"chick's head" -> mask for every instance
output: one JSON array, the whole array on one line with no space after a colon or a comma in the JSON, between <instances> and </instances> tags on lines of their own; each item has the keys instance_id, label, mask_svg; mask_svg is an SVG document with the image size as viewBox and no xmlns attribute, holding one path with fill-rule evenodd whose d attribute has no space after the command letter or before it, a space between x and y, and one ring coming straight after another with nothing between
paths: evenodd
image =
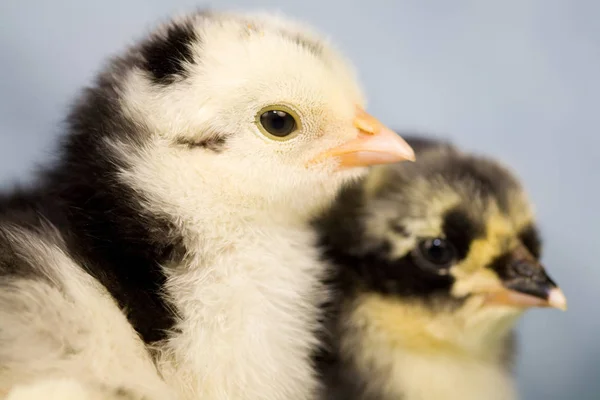
<instances>
[{"instance_id":1,"label":"chick's head","mask_svg":"<svg viewBox=\"0 0 600 400\"><path fill-rule=\"evenodd\" d=\"M347 329L380 333L390 341L408 346L439 347L486 348L490 339L504 340L524 310L537 306L566 307L565 297L540 264L541 244L531 203L515 175L495 160L463 153L448 144L408 140L417 153L417 163L375 167L363 183L349 188L341 194L335 208L320 222L326 256L337 266L339 290L343 293L343 322Z\"/></svg>"},{"instance_id":2,"label":"chick's head","mask_svg":"<svg viewBox=\"0 0 600 400\"><path fill-rule=\"evenodd\" d=\"M409 159L414 156L409 146L399 137L366 112L364 96L351 64L331 45L309 27L281 15L252 13L241 14L207 11L175 18L161 25L122 57L115 60L100 79L100 95L95 95L94 109L107 106L102 99L114 97L118 113L133 133L109 131L103 142L124 167L123 178L163 208L174 208L178 214L198 212L201 204L194 199L208 195L227 205L229 210L240 209L293 212L301 216L329 203L343 183L364 174L368 165ZM110 109L105 114L112 115L116 110Z\"/></svg>"}]
</instances>

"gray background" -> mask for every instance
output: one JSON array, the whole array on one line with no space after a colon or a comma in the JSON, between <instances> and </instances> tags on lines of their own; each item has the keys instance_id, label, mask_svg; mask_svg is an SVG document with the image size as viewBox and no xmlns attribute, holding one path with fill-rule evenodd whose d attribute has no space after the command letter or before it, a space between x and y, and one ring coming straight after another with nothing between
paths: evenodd
<instances>
[{"instance_id":1,"label":"gray background","mask_svg":"<svg viewBox=\"0 0 600 400\"><path fill-rule=\"evenodd\" d=\"M600 399L600 270L594 246L600 246L598 201L600 164L599 148L600 108L600 1L509 0L367 1L228 1L213 2L213 6L244 9L275 8L310 22L331 36L356 64L371 100L369 110L389 125L399 129L420 129L453 138L460 145L502 158L521 175L535 201L546 240L545 263L568 297L570 311L532 310L520 324L523 346L519 363L519 385L525 399ZM0 185L30 177L34 164L49 159L67 105L82 85L88 83L107 55L113 54L171 12L209 4L196 1L178 0L132 1L104 0L91 3L79 0L31 1L1 0L0 5Z\"/></svg>"}]
</instances>

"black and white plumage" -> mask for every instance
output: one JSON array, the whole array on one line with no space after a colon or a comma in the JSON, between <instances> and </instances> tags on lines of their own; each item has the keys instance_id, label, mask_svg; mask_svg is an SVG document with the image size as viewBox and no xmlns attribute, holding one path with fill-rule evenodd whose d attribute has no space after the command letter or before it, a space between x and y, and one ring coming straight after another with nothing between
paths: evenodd
<instances>
[{"instance_id":1,"label":"black and white plumage","mask_svg":"<svg viewBox=\"0 0 600 400\"><path fill-rule=\"evenodd\" d=\"M332 201L341 185L363 174L367 165L413 158L409 145L364 112L363 95L346 60L307 27L279 16L200 12L168 21L121 56L114 58L73 107L57 163L42 174L38 186L7 194L0 201L0 396L13 400L36 399L310 399L318 387L310 357L315 345L320 302L324 300L323 273L308 220Z\"/></svg>"},{"instance_id":2,"label":"black and white plumage","mask_svg":"<svg viewBox=\"0 0 600 400\"><path fill-rule=\"evenodd\" d=\"M527 308L537 306L566 307L565 297L539 263L541 244L531 204L516 176L495 160L463 152L451 144L422 136L405 137L417 155L417 162L375 167L367 178L342 192L333 208L317 221L324 258L334 266L336 273L330 283L338 293L328 306L326 346L319 358L323 379L328 389L325 399L364 400L511 400L516 398L511 367L515 353L514 325Z\"/></svg>"}]
</instances>

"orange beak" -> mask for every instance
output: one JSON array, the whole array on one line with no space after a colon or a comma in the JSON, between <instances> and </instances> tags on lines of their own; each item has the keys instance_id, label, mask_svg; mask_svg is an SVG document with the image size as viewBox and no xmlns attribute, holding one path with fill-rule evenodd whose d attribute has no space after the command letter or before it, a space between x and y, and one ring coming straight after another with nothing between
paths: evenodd
<instances>
[{"instance_id":1,"label":"orange beak","mask_svg":"<svg viewBox=\"0 0 600 400\"><path fill-rule=\"evenodd\" d=\"M410 161L415 161L415 155L413 150L408 143L397 134L385 126L375 118L367 113L362 109L357 107L357 111L354 121L354 125L359 132L357 137L341 145L328 150L321 154L310 162L315 163L334 157L338 159L340 163L340 168L348 168L381 164L388 164L407 160Z\"/></svg>"},{"instance_id":2,"label":"orange beak","mask_svg":"<svg viewBox=\"0 0 600 400\"><path fill-rule=\"evenodd\" d=\"M566 312L567 306L567 301L565 296L561 289L557 288L552 288L548 293L547 298L541 298L511 290L503 290L491 293L486 298L486 303L489 304L506 305L521 308L544 307L556 308Z\"/></svg>"}]
</instances>

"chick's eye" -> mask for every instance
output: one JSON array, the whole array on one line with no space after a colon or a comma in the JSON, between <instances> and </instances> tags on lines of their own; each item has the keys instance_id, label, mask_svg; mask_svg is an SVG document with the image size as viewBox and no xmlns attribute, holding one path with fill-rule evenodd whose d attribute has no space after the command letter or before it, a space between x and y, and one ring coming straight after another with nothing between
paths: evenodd
<instances>
[{"instance_id":1,"label":"chick's eye","mask_svg":"<svg viewBox=\"0 0 600 400\"><path fill-rule=\"evenodd\" d=\"M290 113L283 110L274 109L263 112L260 116L259 122L265 132L276 138L284 138L288 137L296 131L298 125L294 116Z\"/></svg>"},{"instance_id":2,"label":"chick's eye","mask_svg":"<svg viewBox=\"0 0 600 400\"><path fill-rule=\"evenodd\" d=\"M451 267L455 260L456 254L455 250L452 244L443 238L432 238L421 241L418 245L417 251L415 255L417 264L423 268L442 273Z\"/></svg>"}]
</instances>

